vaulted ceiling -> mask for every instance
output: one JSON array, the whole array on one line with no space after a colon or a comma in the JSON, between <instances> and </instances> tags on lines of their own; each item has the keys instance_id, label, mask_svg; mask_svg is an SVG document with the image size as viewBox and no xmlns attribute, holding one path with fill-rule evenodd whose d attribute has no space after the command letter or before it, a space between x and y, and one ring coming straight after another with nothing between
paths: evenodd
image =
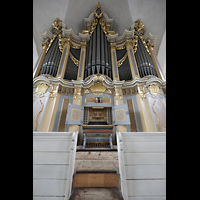
<instances>
[{"instance_id":1,"label":"vaulted ceiling","mask_svg":"<svg viewBox=\"0 0 200 200\"><path fill-rule=\"evenodd\" d=\"M33 0L33 37L36 47L38 55L42 47L42 43L40 38L40 34L45 32L46 29L52 24L56 17L60 18L67 27L67 29L72 28L76 35L84 29L85 29L83 21L93 12L98 2L99 1L104 11L108 16L108 17L113 19L113 29L120 37L125 29L129 30L132 24L138 19L140 19L150 32L154 35L156 35L155 47L154 48L157 55L162 38L165 32L166 26L166 0Z\"/></svg>"}]
</instances>

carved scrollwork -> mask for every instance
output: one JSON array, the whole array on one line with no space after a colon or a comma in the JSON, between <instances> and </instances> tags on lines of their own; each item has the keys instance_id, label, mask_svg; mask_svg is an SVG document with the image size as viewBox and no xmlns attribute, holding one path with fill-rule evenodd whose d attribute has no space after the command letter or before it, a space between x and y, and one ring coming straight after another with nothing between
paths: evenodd
<instances>
[{"instance_id":1,"label":"carved scrollwork","mask_svg":"<svg viewBox=\"0 0 200 200\"><path fill-rule=\"evenodd\" d=\"M45 92L46 94L46 92L49 87L50 86L44 83L39 83L38 85L37 83L36 89L34 93L35 93L40 96L40 95L44 95Z\"/></svg>"}]
</instances>

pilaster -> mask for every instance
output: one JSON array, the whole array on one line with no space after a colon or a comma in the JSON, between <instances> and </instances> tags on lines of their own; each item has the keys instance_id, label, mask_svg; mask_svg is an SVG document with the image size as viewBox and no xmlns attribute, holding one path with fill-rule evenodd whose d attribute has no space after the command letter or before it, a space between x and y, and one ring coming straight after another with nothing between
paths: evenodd
<instances>
[{"instance_id":1,"label":"pilaster","mask_svg":"<svg viewBox=\"0 0 200 200\"><path fill-rule=\"evenodd\" d=\"M40 132L45 132L45 131L49 132L53 131L53 127L55 119L57 108L60 96L61 95L57 93L58 91L58 85L52 85L51 91L49 92L49 96L45 111L42 123L41 122Z\"/></svg>"},{"instance_id":2,"label":"pilaster","mask_svg":"<svg viewBox=\"0 0 200 200\"><path fill-rule=\"evenodd\" d=\"M61 58L59 65L58 71L57 74L56 78L57 77L65 78L64 77L65 71L67 62L69 55L70 50L71 40L70 38L65 38L63 39L62 39L64 43L63 48L63 50Z\"/></svg>"},{"instance_id":3,"label":"pilaster","mask_svg":"<svg viewBox=\"0 0 200 200\"><path fill-rule=\"evenodd\" d=\"M117 105L122 105L123 103L123 99L122 86L123 82L120 84L118 84L114 86L114 103L115 107ZM127 132L127 128L126 125L116 125L116 131ZM115 141L115 138L113 138L113 141Z\"/></svg>"},{"instance_id":4,"label":"pilaster","mask_svg":"<svg viewBox=\"0 0 200 200\"><path fill-rule=\"evenodd\" d=\"M137 85L139 94L136 95L136 97L140 113L141 123L143 131L144 132L154 132L156 131L154 127L153 120L151 114L151 113L148 102L146 95L146 93L144 89L144 85Z\"/></svg>"},{"instance_id":5,"label":"pilaster","mask_svg":"<svg viewBox=\"0 0 200 200\"><path fill-rule=\"evenodd\" d=\"M129 63L130 63L130 67L132 75L132 78L134 79L137 78L135 77L140 78L137 65L136 60L134 54L133 45L133 41L131 39L127 39L125 43L128 55Z\"/></svg>"},{"instance_id":6,"label":"pilaster","mask_svg":"<svg viewBox=\"0 0 200 200\"><path fill-rule=\"evenodd\" d=\"M84 75L85 63L86 53L86 49L87 43L85 42L81 42L81 49L80 58L79 67L78 71L77 80L83 80Z\"/></svg>"},{"instance_id":7,"label":"pilaster","mask_svg":"<svg viewBox=\"0 0 200 200\"><path fill-rule=\"evenodd\" d=\"M82 97L81 93L82 87L78 85L78 86L75 85L73 98L73 102L72 103L76 105L82 105ZM78 131L79 131L79 125L70 125L69 128L69 132ZM82 140L80 137L81 141L82 141Z\"/></svg>"},{"instance_id":8,"label":"pilaster","mask_svg":"<svg viewBox=\"0 0 200 200\"><path fill-rule=\"evenodd\" d=\"M117 65L117 61L116 48L116 43L111 42L110 44L111 52L112 67L112 70L113 80L119 81L119 74Z\"/></svg>"}]
</instances>

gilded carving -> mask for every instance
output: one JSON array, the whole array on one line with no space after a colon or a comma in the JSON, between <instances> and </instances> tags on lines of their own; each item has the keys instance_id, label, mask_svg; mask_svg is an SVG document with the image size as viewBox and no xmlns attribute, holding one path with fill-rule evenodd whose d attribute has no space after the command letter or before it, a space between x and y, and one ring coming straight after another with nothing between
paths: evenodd
<instances>
[{"instance_id":1,"label":"gilded carving","mask_svg":"<svg viewBox=\"0 0 200 200\"><path fill-rule=\"evenodd\" d=\"M47 90L49 86L47 84L43 83L39 83L38 85L37 83L36 89L34 93L35 93L40 96L40 95L44 95L44 94Z\"/></svg>"},{"instance_id":2,"label":"gilded carving","mask_svg":"<svg viewBox=\"0 0 200 200\"><path fill-rule=\"evenodd\" d=\"M159 91L160 89L158 85L154 84L147 86L148 89L151 94L156 96L159 95Z\"/></svg>"},{"instance_id":3,"label":"gilded carving","mask_svg":"<svg viewBox=\"0 0 200 200\"><path fill-rule=\"evenodd\" d=\"M139 19L135 21L135 28L134 26L135 30L140 34L138 35L143 35L144 33L144 25L141 21L140 19Z\"/></svg>"},{"instance_id":4,"label":"gilded carving","mask_svg":"<svg viewBox=\"0 0 200 200\"><path fill-rule=\"evenodd\" d=\"M64 48L66 45L71 45L71 39L69 38L64 38L64 37L60 32L59 35L59 48L62 53Z\"/></svg>"},{"instance_id":5,"label":"gilded carving","mask_svg":"<svg viewBox=\"0 0 200 200\"><path fill-rule=\"evenodd\" d=\"M134 35L133 40L132 44L133 42L133 48L134 54L137 50L138 40L138 36L136 35Z\"/></svg>"},{"instance_id":6,"label":"gilded carving","mask_svg":"<svg viewBox=\"0 0 200 200\"><path fill-rule=\"evenodd\" d=\"M108 87L105 91L105 93L112 95L113 95L113 89L108 89Z\"/></svg>"},{"instance_id":7,"label":"gilded carving","mask_svg":"<svg viewBox=\"0 0 200 200\"><path fill-rule=\"evenodd\" d=\"M116 98L116 100L123 100L122 88L120 87L115 87L114 90L114 94Z\"/></svg>"},{"instance_id":8,"label":"gilded carving","mask_svg":"<svg viewBox=\"0 0 200 200\"><path fill-rule=\"evenodd\" d=\"M56 85L52 85L52 87L50 93L50 98L55 98L57 96L58 88L60 86Z\"/></svg>"},{"instance_id":9,"label":"gilded carving","mask_svg":"<svg viewBox=\"0 0 200 200\"><path fill-rule=\"evenodd\" d=\"M142 85L138 85L138 91L142 100L146 99L146 92L145 94L144 86Z\"/></svg>"},{"instance_id":10,"label":"gilded carving","mask_svg":"<svg viewBox=\"0 0 200 200\"><path fill-rule=\"evenodd\" d=\"M44 50L46 46L48 48L50 41L51 40L47 39L42 43L42 47ZM47 50L46 51L47 53Z\"/></svg>"},{"instance_id":11,"label":"gilded carving","mask_svg":"<svg viewBox=\"0 0 200 200\"><path fill-rule=\"evenodd\" d=\"M98 18L101 18L104 12L101 7L101 5L99 1L97 5L96 6L96 7L94 11L94 15Z\"/></svg>"},{"instance_id":12,"label":"gilded carving","mask_svg":"<svg viewBox=\"0 0 200 200\"><path fill-rule=\"evenodd\" d=\"M69 54L69 55L75 65L79 67L79 60L74 57L70 51Z\"/></svg>"},{"instance_id":13,"label":"gilded carving","mask_svg":"<svg viewBox=\"0 0 200 200\"><path fill-rule=\"evenodd\" d=\"M91 90L87 88L85 89L83 89L83 95L91 93Z\"/></svg>"},{"instance_id":14,"label":"gilded carving","mask_svg":"<svg viewBox=\"0 0 200 200\"><path fill-rule=\"evenodd\" d=\"M82 95L81 96L82 88L80 87L75 87L74 95L74 99L75 101L78 100L76 101L80 100Z\"/></svg>"},{"instance_id":15,"label":"gilded carving","mask_svg":"<svg viewBox=\"0 0 200 200\"><path fill-rule=\"evenodd\" d=\"M117 62L117 67L120 67L126 59L128 54L127 55L127 51L124 56L118 61Z\"/></svg>"},{"instance_id":16,"label":"gilded carving","mask_svg":"<svg viewBox=\"0 0 200 200\"><path fill-rule=\"evenodd\" d=\"M143 38L142 36L139 36L144 46L149 54L150 56L150 52L147 44Z\"/></svg>"},{"instance_id":17,"label":"gilded carving","mask_svg":"<svg viewBox=\"0 0 200 200\"><path fill-rule=\"evenodd\" d=\"M148 39L147 44L148 49L149 49L153 50L154 46L154 44L149 40Z\"/></svg>"},{"instance_id":18,"label":"gilded carving","mask_svg":"<svg viewBox=\"0 0 200 200\"><path fill-rule=\"evenodd\" d=\"M98 19L96 17L92 22L90 26L89 36L90 35L91 36L96 27L97 23L98 23Z\"/></svg>"},{"instance_id":19,"label":"gilded carving","mask_svg":"<svg viewBox=\"0 0 200 200\"><path fill-rule=\"evenodd\" d=\"M53 33L56 34L62 29L62 20L61 20L57 17L54 21L52 25L54 29L53 28Z\"/></svg>"},{"instance_id":20,"label":"gilded carving","mask_svg":"<svg viewBox=\"0 0 200 200\"><path fill-rule=\"evenodd\" d=\"M107 88L104 86L102 82L95 82L89 89L94 93L99 95L100 94L104 93Z\"/></svg>"}]
</instances>

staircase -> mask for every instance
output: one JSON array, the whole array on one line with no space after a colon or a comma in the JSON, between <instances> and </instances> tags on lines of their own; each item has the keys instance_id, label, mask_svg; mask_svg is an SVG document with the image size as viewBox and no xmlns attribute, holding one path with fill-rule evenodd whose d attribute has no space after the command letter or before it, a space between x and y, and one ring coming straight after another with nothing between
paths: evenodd
<instances>
[{"instance_id":1,"label":"staircase","mask_svg":"<svg viewBox=\"0 0 200 200\"><path fill-rule=\"evenodd\" d=\"M114 150L111 151L107 148L99 150L91 149L92 150L87 149L83 151L79 145L77 148L75 164L75 172L73 180L72 193L70 200L123 200L120 189L119 182L120 184L119 177L118 156L116 146L114 146Z\"/></svg>"}]
</instances>

